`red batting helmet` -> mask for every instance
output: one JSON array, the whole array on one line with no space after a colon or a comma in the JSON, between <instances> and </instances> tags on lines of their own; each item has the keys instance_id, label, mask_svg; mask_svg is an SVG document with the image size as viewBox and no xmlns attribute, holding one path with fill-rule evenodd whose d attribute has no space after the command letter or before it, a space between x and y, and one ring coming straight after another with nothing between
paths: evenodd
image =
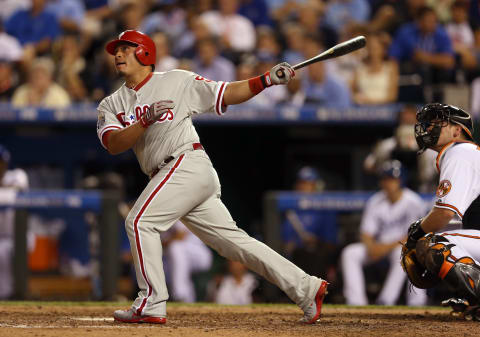
<instances>
[{"instance_id":1,"label":"red batting helmet","mask_svg":"<svg viewBox=\"0 0 480 337\"><path fill-rule=\"evenodd\" d=\"M115 56L115 49L118 43L123 41L132 43L136 45L135 54L138 60L141 64L146 66L151 65L154 69L156 58L156 49L155 44L151 38L147 35L139 31L133 30L127 30L121 33L120 32L118 39L110 41L105 48L108 53Z\"/></svg>"}]
</instances>

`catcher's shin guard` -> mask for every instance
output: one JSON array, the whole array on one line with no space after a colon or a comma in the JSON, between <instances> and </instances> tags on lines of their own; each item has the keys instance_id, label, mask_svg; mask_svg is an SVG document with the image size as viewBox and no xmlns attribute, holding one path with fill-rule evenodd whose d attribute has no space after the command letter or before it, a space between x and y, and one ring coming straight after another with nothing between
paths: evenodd
<instances>
[{"instance_id":1,"label":"catcher's shin guard","mask_svg":"<svg viewBox=\"0 0 480 337\"><path fill-rule=\"evenodd\" d=\"M417 257L421 263L423 263L428 271L440 277L456 295L469 301L470 305L474 305L480 303L480 268L470 256L458 258L452 255L451 249L455 246L442 236L430 234L420 240L417 244Z\"/></svg>"}]
</instances>

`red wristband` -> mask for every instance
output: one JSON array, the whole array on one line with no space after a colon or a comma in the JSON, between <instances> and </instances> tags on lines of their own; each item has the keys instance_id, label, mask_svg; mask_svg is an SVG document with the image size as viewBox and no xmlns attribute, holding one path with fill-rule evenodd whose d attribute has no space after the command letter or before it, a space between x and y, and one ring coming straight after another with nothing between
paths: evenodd
<instances>
[{"instance_id":1,"label":"red wristband","mask_svg":"<svg viewBox=\"0 0 480 337\"><path fill-rule=\"evenodd\" d=\"M272 83L270 79L270 74L271 73L267 72L265 74L249 79L249 87L251 91L254 95L256 95L262 91L267 87L271 86L273 84Z\"/></svg>"}]
</instances>

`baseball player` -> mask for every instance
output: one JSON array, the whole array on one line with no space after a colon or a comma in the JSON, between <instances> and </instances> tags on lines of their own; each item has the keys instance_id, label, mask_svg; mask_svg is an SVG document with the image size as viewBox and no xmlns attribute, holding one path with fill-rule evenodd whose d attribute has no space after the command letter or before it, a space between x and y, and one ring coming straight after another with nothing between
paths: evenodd
<instances>
[{"instance_id":1,"label":"baseball player","mask_svg":"<svg viewBox=\"0 0 480 337\"><path fill-rule=\"evenodd\" d=\"M285 84L296 74L288 63L278 64L265 74L247 80L228 83L211 81L195 73L179 70L164 72L154 72L155 46L150 37L138 31L128 30L106 45L106 51L114 56L117 72L126 80L123 86L101 102L98 107L97 133L102 145L112 154L117 154L133 148L143 172L149 176L150 180L128 215L125 224L130 243L140 292L130 309L114 312L114 320L131 323L147 322L162 324L166 322L166 302L169 296L165 284L165 277L161 261L162 251L160 236L179 219L206 244L228 259L239 261L281 288L304 312L301 322L312 323L318 321L327 286L327 281L309 275L264 244L252 238L237 226L220 198L221 192L218 176L200 141L192 122L192 115L207 112L223 115L229 105L238 104L248 100L269 86Z\"/></svg>"},{"instance_id":2,"label":"baseball player","mask_svg":"<svg viewBox=\"0 0 480 337\"><path fill-rule=\"evenodd\" d=\"M12 256L14 245L14 221L15 211L12 207L2 208L0 210L0 299L8 299L13 293L12 264ZM8 166L10 161L10 153L4 146L0 145L0 200L8 203L14 200L16 192L20 190L26 190L28 187L28 177L25 171L21 169L8 170ZM31 237L31 233L28 233L28 245L31 250L35 237Z\"/></svg>"},{"instance_id":3,"label":"baseball player","mask_svg":"<svg viewBox=\"0 0 480 337\"><path fill-rule=\"evenodd\" d=\"M432 103L424 106L417 114L417 122L415 126L416 139L421 151L430 148L438 152L436 163L440 180L436 193L436 202L427 216L418 220L411 225L408 231L408 237L405 247L407 252L415 249L418 261L433 277L446 283L464 305L449 301L445 304L452 304L454 311L466 313L476 319L480 319L479 305L480 301L480 230L480 197L480 147L473 142L473 124L470 114L455 106L437 103ZM455 221L462 223L464 229L441 232L448 224ZM427 273L423 273L421 277L428 277Z\"/></svg>"},{"instance_id":4,"label":"baseball player","mask_svg":"<svg viewBox=\"0 0 480 337\"><path fill-rule=\"evenodd\" d=\"M383 162L379 174L381 190L373 195L367 202L362 218L360 231L361 237L361 242L350 244L343 249L341 256L342 271L344 284L344 295L348 305L368 305L364 276L362 268L367 265L385 259L389 260L389 269L381 291L376 299L377 304L390 305L395 305L405 284L406 276L398 262L401 254L401 246L397 243L405 237L405 231L413 220L425 214L425 208L421 197L411 190L402 186L402 164L396 160ZM407 305L425 305L427 299L426 292L422 289L415 289L406 293L406 299Z\"/></svg>"}]
</instances>

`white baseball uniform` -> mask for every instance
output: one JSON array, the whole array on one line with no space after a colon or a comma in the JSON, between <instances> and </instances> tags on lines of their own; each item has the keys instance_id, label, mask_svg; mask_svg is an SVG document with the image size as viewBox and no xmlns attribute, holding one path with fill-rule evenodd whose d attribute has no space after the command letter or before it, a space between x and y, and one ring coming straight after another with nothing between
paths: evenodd
<instances>
[{"instance_id":1,"label":"white baseball uniform","mask_svg":"<svg viewBox=\"0 0 480 337\"><path fill-rule=\"evenodd\" d=\"M12 256L14 244L14 233L15 211L12 207L7 208L0 208L0 299L5 299L12 295L13 291L12 266ZM28 187L28 177L25 171L21 169L7 170L0 183L0 200L6 201L8 203L14 201L17 190L26 190Z\"/></svg>"},{"instance_id":2,"label":"white baseball uniform","mask_svg":"<svg viewBox=\"0 0 480 337\"><path fill-rule=\"evenodd\" d=\"M439 184L436 193L436 198L435 207L449 209L455 212L455 220L459 220L463 222L463 229L471 228L480 229L479 207L480 183L480 149L478 145L470 142L451 142L442 148L437 157L437 168L439 172Z\"/></svg>"},{"instance_id":3,"label":"white baseball uniform","mask_svg":"<svg viewBox=\"0 0 480 337\"><path fill-rule=\"evenodd\" d=\"M240 282L234 278L234 276L229 274L224 277L221 282L215 296L215 302L219 304L236 305L247 305L253 303L253 292L257 286L258 282L255 277L252 273L246 272L243 276Z\"/></svg>"},{"instance_id":4,"label":"white baseball uniform","mask_svg":"<svg viewBox=\"0 0 480 337\"><path fill-rule=\"evenodd\" d=\"M162 253L160 235L179 219L205 243L230 260L239 261L281 288L296 303L303 309L308 306L320 284L319 279L309 275L264 244L250 237L236 225L220 198L221 190L218 177L206 152L199 149L199 139L191 119L194 113L212 112L222 115L225 110L223 104L223 94L228 83L209 81L194 73L181 70L175 70L167 72L151 74L134 89L123 86L99 104L97 132L103 146L106 132L123 128L137 121L141 115L152 103L162 100L173 100L175 108L167 112L142 135L133 148L143 172L152 177L127 217L125 224L133 255L140 292L132 307L138 315L165 316L168 296L161 259Z\"/></svg>"},{"instance_id":5,"label":"white baseball uniform","mask_svg":"<svg viewBox=\"0 0 480 337\"><path fill-rule=\"evenodd\" d=\"M419 195L407 188L403 188L403 192L401 198L392 204L383 191L376 192L367 202L362 218L360 233L368 234L380 243L389 243L398 242L403 239L410 224L425 214L426 209L425 204ZM363 270L363 266L371 263L366 246L362 243L354 243L345 247L341 255L342 270L344 283L344 294L347 304L354 305L368 305ZM394 305L399 297L406 279L405 275L400 264L401 247L399 243L398 248L393 249L387 257L390 263L388 274L377 300L379 304ZM426 292L416 288L407 294L407 305L424 305L426 301Z\"/></svg>"}]
</instances>

